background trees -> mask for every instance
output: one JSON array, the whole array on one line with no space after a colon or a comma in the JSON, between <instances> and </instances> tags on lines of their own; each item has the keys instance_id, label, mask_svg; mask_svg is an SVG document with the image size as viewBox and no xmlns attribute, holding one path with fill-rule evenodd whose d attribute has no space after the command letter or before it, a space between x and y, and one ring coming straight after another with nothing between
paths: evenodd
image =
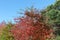
<instances>
[{"instance_id":1,"label":"background trees","mask_svg":"<svg viewBox=\"0 0 60 40\"><path fill-rule=\"evenodd\" d=\"M45 23L52 25L56 32L56 34L59 34L60 35L59 31L60 33L59 28L60 30L60 1L58 1L53 4L47 7L45 10L41 11L42 14L44 18Z\"/></svg>"}]
</instances>

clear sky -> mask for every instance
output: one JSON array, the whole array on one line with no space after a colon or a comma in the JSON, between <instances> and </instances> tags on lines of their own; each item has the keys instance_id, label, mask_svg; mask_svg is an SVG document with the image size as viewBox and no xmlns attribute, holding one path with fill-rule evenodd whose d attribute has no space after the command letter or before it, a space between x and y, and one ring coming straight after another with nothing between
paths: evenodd
<instances>
[{"instance_id":1,"label":"clear sky","mask_svg":"<svg viewBox=\"0 0 60 40\"><path fill-rule=\"evenodd\" d=\"M11 21L13 22L13 19L19 16L21 16L21 15L17 13L22 12L23 12L23 11L19 9L23 9L23 10L27 8L27 7L31 7L32 5L36 8L39 9L43 9L47 7L49 5L54 3L56 1L54 0L0 0L0 21L1 23L4 19L6 22Z\"/></svg>"}]
</instances>

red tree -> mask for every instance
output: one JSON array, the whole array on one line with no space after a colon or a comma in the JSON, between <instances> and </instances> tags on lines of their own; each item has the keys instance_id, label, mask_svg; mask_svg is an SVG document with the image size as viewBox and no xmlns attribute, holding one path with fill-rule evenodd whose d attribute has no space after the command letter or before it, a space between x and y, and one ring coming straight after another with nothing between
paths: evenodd
<instances>
[{"instance_id":1,"label":"red tree","mask_svg":"<svg viewBox=\"0 0 60 40\"><path fill-rule=\"evenodd\" d=\"M17 18L16 23L12 29L11 31L15 39L16 40L46 40L46 38L50 38L50 34L53 32L49 25L47 25L41 21L42 19L42 17L40 13L34 10L30 10L32 11L27 11L25 12L25 16L21 18Z\"/></svg>"}]
</instances>

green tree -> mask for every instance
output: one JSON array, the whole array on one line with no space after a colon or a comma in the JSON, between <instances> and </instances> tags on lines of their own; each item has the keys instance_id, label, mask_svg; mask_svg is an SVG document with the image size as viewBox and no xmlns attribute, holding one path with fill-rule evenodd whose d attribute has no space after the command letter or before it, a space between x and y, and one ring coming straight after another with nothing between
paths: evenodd
<instances>
[{"instance_id":1,"label":"green tree","mask_svg":"<svg viewBox=\"0 0 60 40\"><path fill-rule=\"evenodd\" d=\"M2 34L0 38L0 40L14 40L14 38L11 33L10 31L12 26L14 26L10 23L6 24L6 27L3 29Z\"/></svg>"},{"instance_id":2,"label":"green tree","mask_svg":"<svg viewBox=\"0 0 60 40\"><path fill-rule=\"evenodd\" d=\"M59 27L56 31L60 28L60 0L58 0L53 4L52 4L46 8L46 9L41 11L42 15L44 20L43 19L44 22L53 26L53 29L55 27ZM56 33L59 33L60 31L58 32Z\"/></svg>"}]
</instances>

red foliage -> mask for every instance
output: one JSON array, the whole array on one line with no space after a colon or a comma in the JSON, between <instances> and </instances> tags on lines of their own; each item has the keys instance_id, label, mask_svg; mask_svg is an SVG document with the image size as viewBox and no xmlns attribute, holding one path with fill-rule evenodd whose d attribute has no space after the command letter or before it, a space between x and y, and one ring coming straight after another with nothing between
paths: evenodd
<instances>
[{"instance_id":1,"label":"red foliage","mask_svg":"<svg viewBox=\"0 0 60 40\"><path fill-rule=\"evenodd\" d=\"M19 18L17 19L18 21L12 29L11 31L15 39L16 40L46 40L46 38L50 38L50 34L53 32L51 28L50 30L50 27L42 22L41 21L37 21L41 19L41 16L37 14L38 15L35 14L31 14L32 12L27 12L30 13L29 15L27 13L26 15L28 16L22 17L24 18ZM29 17L30 14L32 15L30 16ZM36 16L33 16L34 15ZM35 19L36 18L38 19Z\"/></svg>"}]
</instances>

